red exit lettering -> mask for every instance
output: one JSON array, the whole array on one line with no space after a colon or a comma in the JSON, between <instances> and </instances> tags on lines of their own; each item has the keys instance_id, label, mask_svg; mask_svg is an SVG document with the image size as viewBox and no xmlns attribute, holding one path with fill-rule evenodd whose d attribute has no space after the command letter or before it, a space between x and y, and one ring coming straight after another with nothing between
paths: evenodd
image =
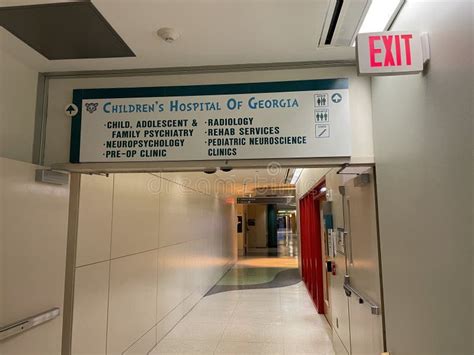
<instances>
[{"instance_id":1,"label":"red exit lettering","mask_svg":"<svg viewBox=\"0 0 474 355\"><path fill-rule=\"evenodd\" d=\"M371 36L368 37L369 41L370 67L385 67L400 66L403 64L402 57L402 42L404 43L405 61L405 65L412 65L412 59L410 42L412 38L412 34L403 34L401 35L393 35ZM380 58L380 54L384 54L382 59ZM385 53L382 53L383 46ZM377 43L381 43L382 47L381 47Z\"/></svg>"}]
</instances>

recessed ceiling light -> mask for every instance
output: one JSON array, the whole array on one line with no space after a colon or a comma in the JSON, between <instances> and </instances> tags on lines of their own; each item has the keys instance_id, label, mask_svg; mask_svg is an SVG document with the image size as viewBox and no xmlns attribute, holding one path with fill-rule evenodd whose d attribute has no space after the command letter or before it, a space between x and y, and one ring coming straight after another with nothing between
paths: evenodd
<instances>
[{"instance_id":1,"label":"recessed ceiling light","mask_svg":"<svg viewBox=\"0 0 474 355\"><path fill-rule=\"evenodd\" d=\"M357 33L365 33L386 31L390 29L395 19L406 2L406 0L372 0ZM355 36L351 46L356 47Z\"/></svg>"},{"instance_id":2,"label":"recessed ceiling light","mask_svg":"<svg viewBox=\"0 0 474 355\"><path fill-rule=\"evenodd\" d=\"M294 171L292 178L290 182L292 185L296 184L303 170L302 168L296 168Z\"/></svg>"},{"instance_id":3,"label":"recessed ceiling light","mask_svg":"<svg viewBox=\"0 0 474 355\"><path fill-rule=\"evenodd\" d=\"M358 33L365 33L386 31L391 25L397 14L398 14L405 2L405 0L373 0L360 28Z\"/></svg>"}]
</instances>

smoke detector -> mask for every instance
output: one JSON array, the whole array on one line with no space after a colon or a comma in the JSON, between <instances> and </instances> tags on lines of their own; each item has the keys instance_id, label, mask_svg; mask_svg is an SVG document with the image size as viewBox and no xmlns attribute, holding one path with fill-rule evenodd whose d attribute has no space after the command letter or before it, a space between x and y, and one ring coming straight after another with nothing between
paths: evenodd
<instances>
[{"instance_id":1,"label":"smoke detector","mask_svg":"<svg viewBox=\"0 0 474 355\"><path fill-rule=\"evenodd\" d=\"M167 27L162 27L164 28L160 28L157 32L157 35L166 42L169 43L171 43L178 39L180 36L180 35L175 29Z\"/></svg>"}]
</instances>

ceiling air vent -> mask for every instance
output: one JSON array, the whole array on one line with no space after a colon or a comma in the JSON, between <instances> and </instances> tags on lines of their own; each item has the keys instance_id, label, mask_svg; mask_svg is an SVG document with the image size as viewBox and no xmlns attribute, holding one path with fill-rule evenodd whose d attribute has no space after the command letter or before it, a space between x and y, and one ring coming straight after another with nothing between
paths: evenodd
<instances>
[{"instance_id":1,"label":"ceiling air vent","mask_svg":"<svg viewBox=\"0 0 474 355\"><path fill-rule=\"evenodd\" d=\"M326 14L324 24L318 44L319 47L340 46L344 46L348 47L352 45L359 29L372 1L370 0L330 0Z\"/></svg>"}]
</instances>

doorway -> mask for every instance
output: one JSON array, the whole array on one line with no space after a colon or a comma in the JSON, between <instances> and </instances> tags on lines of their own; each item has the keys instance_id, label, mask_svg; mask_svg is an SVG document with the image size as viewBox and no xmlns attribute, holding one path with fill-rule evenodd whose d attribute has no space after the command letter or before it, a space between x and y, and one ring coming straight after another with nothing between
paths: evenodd
<instances>
[{"instance_id":1,"label":"doorway","mask_svg":"<svg viewBox=\"0 0 474 355\"><path fill-rule=\"evenodd\" d=\"M124 225L131 231L130 222L142 231L143 251L118 256L90 266L97 267L110 263L113 267L102 269L103 274L112 273L110 280L116 280L129 274L117 275L123 263L137 264L135 277L142 275L138 264L146 257L150 271L145 282L156 295L150 294L146 302L138 299L138 292L128 303L141 305L143 311L156 307L158 298L159 319L153 326L157 335L157 352L185 343L199 347L203 340L211 338L214 346L224 352L241 340L241 347L270 347L277 353L287 346L297 347L303 344L316 353L321 348L332 350L331 339L337 339L349 355L355 333L350 334L349 303L357 299L346 296L344 289L345 265L337 264L349 252L342 236L334 243L335 229L349 227L344 224L346 212L338 213L346 195L342 195L339 186L353 184L353 180L338 174L340 167L332 169L314 168L320 177L306 182L312 169L306 168L299 181L291 184L291 169L283 168L276 182L262 181L262 175L251 169L219 171L209 176L202 172L147 174L113 174L108 177L84 175L82 183L76 187L81 190L79 205L82 212L81 218L96 217L90 212L112 208L104 227ZM105 247L121 245L128 250L139 247L137 243L128 244L124 228L113 228L111 232L112 243L104 243ZM87 309L80 309L80 288L90 280L85 275L75 286L77 294L71 307L76 314L87 314ZM110 297L113 302L122 289L111 283L110 293L103 292L105 305ZM120 313L110 309L112 316L104 320L114 336L117 323L106 323ZM337 265L335 276L326 269L329 258ZM341 253L331 259L335 244L342 246ZM74 344L74 329L90 329L77 324L69 330ZM74 266L79 276L89 264ZM308 332L321 338L308 344ZM277 246L275 253L271 244L275 229ZM87 322L88 317L73 317L74 322ZM119 280L130 291L134 284ZM159 211L160 224L154 222L155 211ZM158 232L158 248L152 248L156 240L155 227ZM117 213L126 213L128 219L115 217ZM140 222L146 214L149 227ZM85 238L93 235L81 233L78 238ZM285 333L286 327L293 327L292 332ZM236 251L244 249L239 259ZM105 291L108 283L100 283ZM254 237L260 244L251 244ZM249 180L249 175L258 175ZM309 191L304 191L311 184Z\"/></svg>"}]
</instances>

